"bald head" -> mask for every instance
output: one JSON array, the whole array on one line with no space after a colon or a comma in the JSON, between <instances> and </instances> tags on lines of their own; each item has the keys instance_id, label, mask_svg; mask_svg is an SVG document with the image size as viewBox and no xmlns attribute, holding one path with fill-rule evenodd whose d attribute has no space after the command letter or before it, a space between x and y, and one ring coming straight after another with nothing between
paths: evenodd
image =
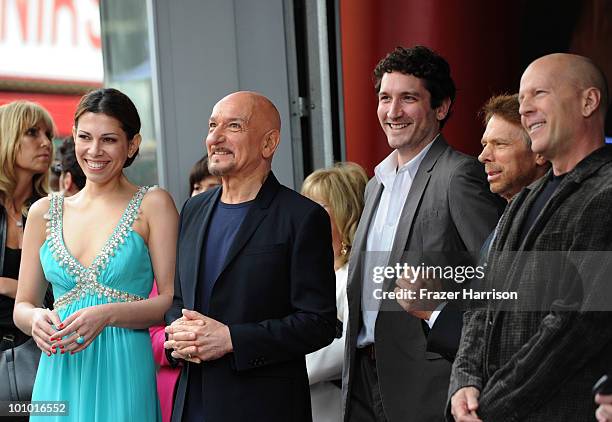
<instances>
[{"instance_id":1,"label":"bald head","mask_svg":"<svg viewBox=\"0 0 612 422\"><path fill-rule=\"evenodd\" d=\"M594 64L592 60L586 57L578 55L565 53L555 53L538 58L529 65L525 72L526 73L531 69L539 67L545 67L558 80L572 85L582 90L589 88L596 88L600 93L600 108L604 116L607 110L609 98L608 87L605 76L601 70Z\"/></svg>"},{"instance_id":2,"label":"bald head","mask_svg":"<svg viewBox=\"0 0 612 422\"><path fill-rule=\"evenodd\" d=\"M573 169L577 163L604 143L604 125L608 98L607 85L604 75L590 59L581 56L569 54L552 54L539 58L530 64L521 77L519 95L521 122L532 140L532 150L547 159L552 163L555 174L562 174Z\"/></svg>"},{"instance_id":3,"label":"bald head","mask_svg":"<svg viewBox=\"0 0 612 422\"><path fill-rule=\"evenodd\" d=\"M280 115L275 105L266 97L259 93L252 91L239 91L228 95L219 101L217 105L226 102L234 102L245 108L249 115L251 121L254 120L261 124L261 128L266 132L270 130L276 130L280 132L281 126L281 122Z\"/></svg>"}]
</instances>

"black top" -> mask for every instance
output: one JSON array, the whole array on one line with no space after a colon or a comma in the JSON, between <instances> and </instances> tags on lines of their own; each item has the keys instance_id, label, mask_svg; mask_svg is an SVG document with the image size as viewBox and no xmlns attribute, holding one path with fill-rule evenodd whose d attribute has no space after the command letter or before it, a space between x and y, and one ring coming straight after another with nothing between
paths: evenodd
<instances>
[{"instance_id":1,"label":"black top","mask_svg":"<svg viewBox=\"0 0 612 422\"><path fill-rule=\"evenodd\" d=\"M6 329L10 330L11 333L16 330L18 331L13 322L13 310L15 302L13 298L0 294L0 330L3 335ZM5 247L4 252L4 267L1 276L16 279L18 278L19 269L21 254L21 249L14 249Z\"/></svg>"},{"instance_id":2,"label":"black top","mask_svg":"<svg viewBox=\"0 0 612 422\"><path fill-rule=\"evenodd\" d=\"M9 223L6 211L0 203L0 272L1 276L17 279L18 277L21 254L21 249L14 249L6 247L6 242L8 231L7 225L12 223ZM15 344L20 344L29 338L24 334L14 325L13 318L14 299L0 294L0 341L5 334L13 334L15 337ZM24 205L29 206L41 197L35 193L32 196ZM52 304L52 298L51 289L48 289L48 297ZM26 219L23 216L22 221L25 226Z\"/></svg>"},{"instance_id":3,"label":"black top","mask_svg":"<svg viewBox=\"0 0 612 422\"><path fill-rule=\"evenodd\" d=\"M4 267L2 271L2 276L5 277L16 279L18 278L20 261L21 257L21 249L16 249L5 247L5 258Z\"/></svg>"}]
</instances>

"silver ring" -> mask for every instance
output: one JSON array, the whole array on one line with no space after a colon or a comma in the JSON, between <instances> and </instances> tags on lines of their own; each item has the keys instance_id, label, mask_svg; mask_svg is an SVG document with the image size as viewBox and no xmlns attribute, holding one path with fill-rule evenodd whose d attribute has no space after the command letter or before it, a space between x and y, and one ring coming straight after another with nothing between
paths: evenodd
<instances>
[{"instance_id":1,"label":"silver ring","mask_svg":"<svg viewBox=\"0 0 612 422\"><path fill-rule=\"evenodd\" d=\"M187 356L189 358L187 359L192 359L192 356L189 352Z\"/></svg>"},{"instance_id":2,"label":"silver ring","mask_svg":"<svg viewBox=\"0 0 612 422\"><path fill-rule=\"evenodd\" d=\"M83 336L79 335L75 341L76 341L76 343L80 345L84 343L85 339Z\"/></svg>"}]
</instances>

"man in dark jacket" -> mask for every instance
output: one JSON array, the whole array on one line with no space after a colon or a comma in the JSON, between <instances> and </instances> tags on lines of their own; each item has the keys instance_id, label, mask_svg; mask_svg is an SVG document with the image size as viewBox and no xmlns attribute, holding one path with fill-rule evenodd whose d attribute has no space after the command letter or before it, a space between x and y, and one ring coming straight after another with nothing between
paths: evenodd
<instances>
[{"instance_id":1,"label":"man in dark jacket","mask_svg":"<svg viewBox=\"0 0 612 422\"><path fill-rule=\"evenodd\" d=\"M550 161L553 167L547 175L525 189L512 200L500 221L489 258L488 283L496 288L518 293L518 300L489 303L485 309L475 310L464 330L460 347L452 371L448 420L453 415L456 421L592 421L595 408L591 392L592 384L608 369L612 348L611 313L602 311L609 309L610 297L609 277L611 266L608 251L612 251L612 214L606 211L612 207L612 150L604 145L604 126L608 97L605 77L593 63L584 57L566 54L553 54L534 61L522 75L519 94L522 123L532 140L532 150Z\"/></svg>"},{"instance_id":2,"label":"man in dark jacket","mask_svg":"<svg viewBox=\"0 0 612 422\"><path fill-rule=\"evenodd\" d=\"M223 185L191 198L181 212L176 269L174 301L166 316L168 339L164 347L173 350L172 357L185 360L178 386L172 421L236 422L251 421L312 421L305 355L331 343L336 330L335 281L329 217L323 208L280 184L271 171L271 162L280 138L280 117L274 105L259 93L239 92L227 96L216 104L210 117L206 141L210 173L221 178Z\"/></svg>"}]
</instances>

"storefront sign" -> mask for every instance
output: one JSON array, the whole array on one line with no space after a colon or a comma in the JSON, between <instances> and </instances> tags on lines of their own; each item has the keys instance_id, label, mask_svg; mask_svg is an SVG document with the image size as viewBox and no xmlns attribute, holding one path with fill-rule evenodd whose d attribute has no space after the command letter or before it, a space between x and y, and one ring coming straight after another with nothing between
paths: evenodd
<instances>
[{"instance_id":1,"label":"storefront sign","mask_svg":"<svg viewBox=\"0 0 612 422\"><path fill-rule=\"evenodd\" d=\"M62 83L101 83L103 79L103 70L100 31L99 2L95 0L0 0L0 79L26 79L56 81Z\"/></svg>"}]
</instances>

